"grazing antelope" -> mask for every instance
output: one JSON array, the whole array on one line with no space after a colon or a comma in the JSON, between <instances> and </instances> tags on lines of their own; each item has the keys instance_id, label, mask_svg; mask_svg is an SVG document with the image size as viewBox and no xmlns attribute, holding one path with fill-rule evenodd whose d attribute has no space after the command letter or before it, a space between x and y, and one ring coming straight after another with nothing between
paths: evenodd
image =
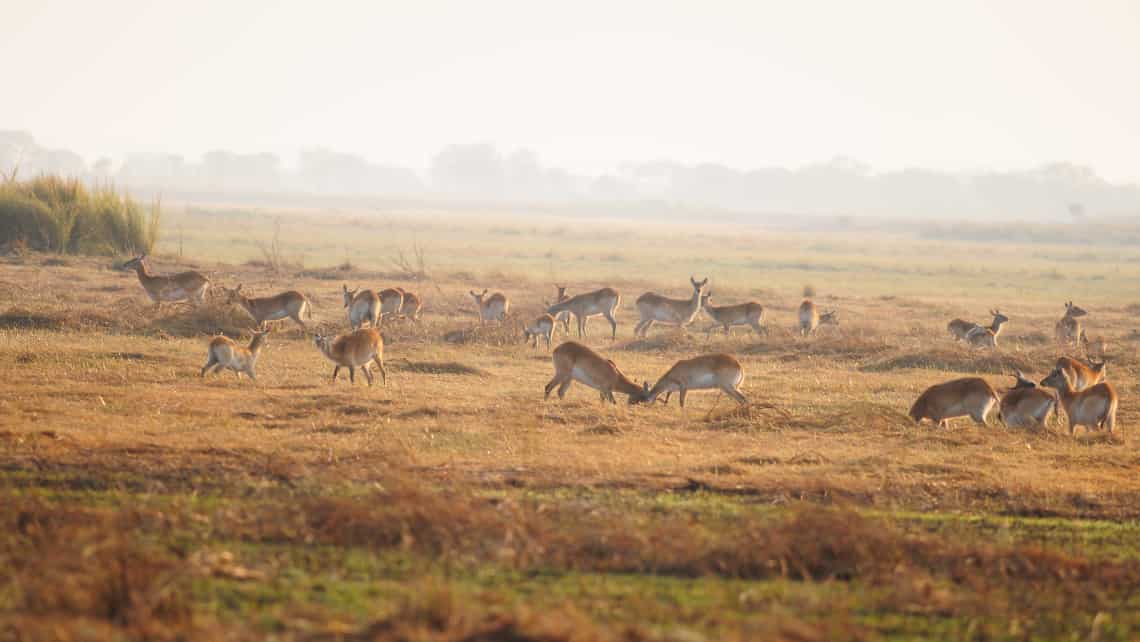
<instances>
[{"instance_id":1,"label":"grazing antelope","mask_svg":"<svg viewBox=\"0 0 1140 642\"><path fill-rule=\"evenodd\" d=\"M570 311L564 310L556 315L556 320L562 323L564 333L569 334L570 328ZM566 286L554 284L557 291L555 303L561 303L570 298L566 293ZM552 304L546 303L548 309Z\"/></svg>"},{"instance_id":2,"label":"grazing antelope","mask_svg":"<svg viewBox=\"0 0 1140 642\"><path fill-rule=\"evenodd\" d=\"M386 385L386 372L383 362L383 340L379 332L374 328L360 328L348 334L340 335L334 338L318 335L314 335L314 343L324 356L335 365L331 381L335 383L340 367L348 367L350 375L350 382L354 383L355 368L360 367L370 386L374 383L369 367L371 363L375 363L381 373L383 384Z\"/></svg>"},{"instance_id":3,"label":"grazing antelope","mask_svg":"<svg viewBox=\"0 0 1140 642\"><path fill-rule=\"evenodd\" d=\"M393 317L399 315L402 310L404 298L404 291L399 288L387 288L377 292L381 304L379 315L382 321L385 317Z\"/></svg>"},{"instance_id":4,"label":"grazing antelope","mask_svg":"<svg viewBox=\"0 0 1140 642\"><path fill-rule=\"evenodd\" d=\"M577 322L578 332L578 338L584 337L586 333L586 327L589 317L593 316L602 315L611 323L612 333L612 338L616 339L617 322L615 316L616 309L620 306L621 298L619 293L612 288L607 287L598 290L569 297L548 307L547 312L559 319L563 313L573 314Z\"/></svg>"},{"instance_id":5,"label":"grazing antelope","mask_svg":"<svg viewBox=\"0 0 1140 642\"><path fill-rule=\"evenodd\" d=\"M1028 427L1045 428L1050 414L1055 411L1057 404L1057 397L1028 379L1018 370L1015 375L1016 383L1001 399L998 416L1008 427Z\"/></svg>"},{"instance_id":6,"label":"grazing antelope","mask_svg":"<svg viewBox=\"0 0 1140 642\"><path fill-rule=\"evenodd\" d=\"M672 299L650 292L643 294L637 299L636 303L641 319L634 329L635 336L646 336L649 329L655 322L683 327L693 322L701 307L701 299L708 282L707 276L703 281L697 282L691 275L690 280L694 292L689 300Z\"/></svg>"},{"instance_id":7,"label":"grazing antelope","mask_svg":"<svg viewBox=\"0 0 1140 642\"><path fill-rule=\"evenodd\" d=\"M235 288L231 289L221 286L223 292L226 296L226 305L238 303L251 315L261 329L266 326L266 322L290 318L304 330L306 326L302 320L302 314L312 319L311 310L311 305L304 295L296 291L287 291L272 297L258 298L249 298L242 294L242 283Z\"/></svg>"},{"instance_id":8,"label":"grazing antelope","mask_svg":"<svg viewBox=\"0 0 1140 642\"><path fill-rule=\"evenodd\" d=\"M529 343L533 339L533 345L537 350L538 344L538 337L544 337L548 350L551 346L552 336L556 322L554 317L549 314L542 314L524 328L524 343Z\"/></svg>"},{"instance_id":9,"label":"grazing antelope","mask_svg":"<svg viewBox=\"0 0 1140 642\"><path fill-rule=\"evenodd\" d=\"M1090 362L1088 366L1075 359L1068 357L1060 357L1054 367L1063 371L1076 391L1080 391L1088 388L1105 380L1107 362L1103 361L1098 363Z\"/></svg>"},{"instance_id":10,"label":"grazing antelope","mask_svg":"<svg viewBox=\"0 0 1140 642\"><path fill-rule=\"evenodd\" d=\"M978 347L988 347L994 349L997 347L997 338L1006 322L1010 319L995 309L990 311L993 316L993 320L990 327L976 327L967 333L966 340L972 345Z\"/></svg>"},{"instance_id":11,"label":"grazing antelope","mask_svg":"<svg viewBox=\"0 0 1140 642\"><path fill-rule=\"evenodd\" d=\"M473 291L469 292L476 302L479 319L481 324L492 320L503 321L509 310L510 303L506 296L499 292L494 293L489 297L487 297L488 290L484 289L482 293L478 294Z\"/></svg>"},{"instance_id":12,"label":"grazing antelope","mask_svg":"<svg viewBox=\"0 0 1140 642\"><path fill-rule=\"evenodd\" d=\"M628 395L630 405L642 401L648 386L647 381L643 386L639 386L620 371L613 361L607 360L589 348L577 342L566 341L553 351L552 360L555 372L553 377L544 389L544 400L557 386L558 398L562 399L572 382L576 380L599 391L603 402L608 401L615 404L614 391Z\"/></svg>"},{"instance_id":13,"label":"grazing antelope","mask_svg":"<svg viewBox=\"0 0 1140 642\"><path fill-rule=\"evenodd\" d=\"M713 322L706 331L707 336L715 329L723 326L726 335L730 335L730 327L738 325L750 325L756 334L768 334L767 328L762 326L764 310L761 304L755 301L733 305L717 306L709 303L712 295L708 293L703 296L702 308Z\"/></svg>"},{"instance_id":14,"label":"grazing antelope","mask_svg":"<svg viewBox=\"0 0 1140 642\"><path fill-rule=\"evenodd\" d=\"M348 316L351 328L355 330L360 329L365 321L369 322L370 326L374 328L378 326L380 313L380 300L376 293L371 290L358 288L350 291L347 286L342 284L344 303L344 307L348 309Z\"/></svg>"},{"instance_id":15,"label":"grazing antelope","mask_svg":"<svg viewBox=\"0 0 1140 642\"><path fill-rule=\"evenodd\" d=\"M258 357L265 344L269 330L253 332L252 339L248 347L243 347L227 337L223 336L215 336L208 345L208 360L199 373L202 378L208 373L216 372L222 369L228 369L234 371L239 381L243 372L253 380L257 379L255 369Z\"/></svg>"},{"instance_id":16,"label":"grazing antelope","mask_svg":"<svg viewBox=\"0 0 1140 642\"><path fill-rule=\"evenodd\" d=\"M1115 429L1115 417L1118 405L1117 393L1109 382L1098 383L1084 390L1075 389L1065 370L1059 367L1053 370L1048 377L1041 381L1041 385L1051 387L1058 391L1061 405L1068 418L1070 436L1074 433L1076 426L1081 425L1091 428L1105 428L1112 434Z\"/></svg>"},{"instance_id":17,"label":"grazing antelope","mask_svg":"<svg viewBox=\"0 0 1140 642\"><path fill-rule=\"evenodd\" d=\"M146 262L148 257L145 253L122 264L124 268L134 268L141 284L149 297L155 304L156 310L161 308L162 303L167 303L191 301L199 305L203 303L211 284L207 277L196 271L188 271L171 275L154 275L150 273Z\"/></svg>"},{"instance_id":18,"label":"grazing antelope","mask_svg":"<svg viewBox=\"0 0 1140 642\"><path fill-rule=\"evenodd\" d=\"M403 290L402 288L395 288L401 292L403 297L400 311L400 315L414 322L418 321L422 306L422 301L419 296L411 292Z\"/></svg>"},{"instance_id":19,"label":"grazing antelope","mask_svg":"<svg viewBox=\"0 0 1140 642\"><path fill-rule=\"evenodd\" d=\"M810 299L804 299L799 308L798 314L801 336L807 336L813 333L819 326L828 324L835 325L839 325L838 313L834 311L828 311L820 314L814 302Z\"/></svg>"},{"instance_id":20,"label":"grazing antelope","mask_svg":"<svg viewBox=\"0 0 1140 642\"><path fill-rule=\"evenodd\" d=\"M966 340L970 333L982 328L978 324L957 318L947 324L947 329L956 340Z\"/></svg>"},{"instance_id":21,"label":"grazing antelope","mask_svg":"<svg viewBox=\"0 0 1140 642\"><path fill-rule=\"evenodd\" d=\"M738 389L744 378L743 370L739 361L730 354L703 354L691 359L681 360L672 366L656 383L650 390L646 383L645 400L649 404L657 399L660 394L666 393L666 404L672 392L678 392L680 406L684 408L687 393L693 390L720 389L741 404L747 404L747 400Z\"/></svg>"},{"instance_id":22,"label":"grazing antelope","mask_svg":"<svg viewBox=\"0 0 1140 642\"><path fill-rule=\"evenodd\" d=\"M986 416L999 400L996 391L984 380L977 377L967 377L953 380L932 386L922 393L910 409L909 414L915 423L921 423L922 419L929 418L940 427L949 428L948 420L956 417L969 416L979 425L986 426Z\"/></svg>"},{"instance_id":23,"label":"grazing antelope","mask_svg":"<svg viewBox=\"0 0 1140 642\"><path fill-rule=\"evenodd\" d=\"M1063 343L1071 342L1077 343L1082 333L1081 324L1077 317L1087 316L1087 311L1075 305L1070 301L1065 303L1066 313L1055 325L1055 333L1057 340Z\"/></svg>"}]
</instances>

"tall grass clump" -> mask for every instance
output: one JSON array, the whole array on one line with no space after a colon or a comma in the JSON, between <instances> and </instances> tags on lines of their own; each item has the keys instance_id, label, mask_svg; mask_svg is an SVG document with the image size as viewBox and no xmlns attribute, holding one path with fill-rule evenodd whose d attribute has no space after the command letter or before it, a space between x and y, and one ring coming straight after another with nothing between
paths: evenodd
<instances>
[{"instance_id":1,"label":"tall grass clump","mask_svg":"<svg viewBox=\"0 0 1140 642\"><path fill-rule=\"evenodd\" d=\"M8 180L0 184L0 245L26 247L30 249L65 254L130 254L151 252L158 239L161 216L160 202L156 199L151 206L145 207L127 195L108 185L89 187L78 179L44 175L24 181Z\"/></svg>"}]
</instances>

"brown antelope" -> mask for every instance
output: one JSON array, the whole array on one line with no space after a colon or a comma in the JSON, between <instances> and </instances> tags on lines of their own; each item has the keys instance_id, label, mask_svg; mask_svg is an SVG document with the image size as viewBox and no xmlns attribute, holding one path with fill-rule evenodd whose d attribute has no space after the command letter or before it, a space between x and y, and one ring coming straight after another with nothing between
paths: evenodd
<instances>
[{"instance_id":1,"label":"brown antelope","mask_svg":"<svg viewBox=\"0 0 1140 642\"><path fill-rule=\"evenodd\" d=\"M252 339L248 347L243 347L227 337L217 336L212 339L208 346L208 359L200 372L200 377L224 369L234 370L236 378L240 379L243 372L253 380L257 379L255 369L259 354L265 345L268 330L253 332Z\"/></svg>"},{"instance_id":2,"label":"brown antelope","mask_svg":"<svg viewBox=\"0 0 1140 642\"><path fill-rule=\"evenodd\" d=\"M1083 328L1080 333L1079 342L1087 358L1097 357L1102 360L1106 359L1108 351L1108 341L1102 336L1090 338Z\"/></svg>"},{"instance_id":3,"label":"brown antelope","mask_svg":"<svg viewBox=\"0 0 1140 642\"><path fill-rule=\"evenodd\" d=\"M1068 418L1070 436L1074 433L1075 427L1081 425L1091 428L1105 428L1112 434L1115 429L1115 417L1118 405L1117 393L1109 382L1102 382L1080 391L1074 388L1072 383L1064 369L1056 367L1040 384L1058 390L1061 406Z\"/></svg>"},{"instance_id":4,"label":"brown antelope","mask_svg":"<svg viewBox=\"0 0 1140 642\"><path fill-rule=\"evenodd\" d=\"M984 380L977 377L967 377L953 380L932 386L922 393L909 411L910 417L917 423L928 417L940 427L949 428L948 420L956 417L969 416L979 425L986 426L986 417L999 400L996 391Z\"/></svg>"},{"instance_id":5,"label":"brown antelope","mask_svg":"<svg viewBox=\"0 0 1140 642\"><path fill-rule=\"evenodd\" d=\"M492 320L503 321L509 311L510 303L506 296L499 292L494 293L489 297L487 297L488 290L484 289L482 293L478 294L473 291L469 292L476 302L479 319L481 324Z\"/></svg>"},{"instance_id":6,"label":"brown antelope","mask_svg":"<svg viewBox=\"0 0 1140 642\"><path fill-rule=\"evenodd\" d=\"M1088 366L1075 359L1068 357L1059 357L1054 368L1063 370L1075 391L1081 391L1105 380L1107 362L1103 361L1098 363L1090 362Z\"/></svg>"},{"instance_id":7,"label":"brown antelope","mask_svg":"<svg viewBox=\"0 0 1140 642\"><path fill-rule=\"evenodd\" d=\"M715 329L723 326L726 335L730 335L730 326L751 326L756 334L768 334L767 328L762 325L763 321L764 310L761 304L755 301L733 305L717 306L709 303L712 295L708 293L703 296L702 310L715 322L706 329L707 336Z\"/></svg>"},{"instance_id":8,"label":"brown antelope","mask_svg":"<svg viewBox=\"0 0 1140 642\"><path fill-rule=\"evenodd\" d=\"M586 328L589 317L602 315L611 323L612 333L612 338L616 339L617 322L615 316L616 309L620 306L621 299L620 295L616 290L607 287L598 290L569 297L548 307L547 312L557 318L564 313L572 314L577 322L579 338L584 337L586 333Z\"/></svg>"},{"instance_id":9,"label":"brown antelope","mask_svg":"<svg viewBox=\"0 0 1140 642\"><path fill-rule=\"evenodd\" d=\"M242 283L232 289L220 286L226 297L226 305L238 303L248 312L262 329L266 326L266 322L290 318L304 330L306 326L302 320L303 315L311 319L311 305L305 296L296 291L287 291L272 297L258 298L249 298L242 294Z\"/></svg>"},{"instance_id":10,"label":"brown antelope","mask_svg":"<svg viewBox=\"0 0 1140 642\"><path fill-rule=\"evenodd\" d=\"M1001 399L998 416L1008 427L1028 427L1045 428L1050 414L1055 411L1057 404L1056 396L1027 378L1018 370L1015 375L1016 383Z\"/></svg>"},{"instance_id":11,"label":"brown antelope","mask_svg":"<svg viewBox=\"0 0 1140 642\"><path fill-rule=\"evenodd\" d=\"M524 343L530 343L533 339L533 344L536 349L538 348L538 337L544 337L548 350L551 346L552 336L556 322L554 317L549 314L542 314L524 328Z\"/></svg>"},{"instance_id":12,"label":"brown antelope","mask_svg":"<svg viewBox=\"0 0 1140 642\"><path fill-rule=\"evenodd\" d=\"M568 335L570 330L570 312L566 309L556 315L556 320L562 323L564 333ZM557 291L555 303L560 303L565 301L570 298L566 293L566 286L555 284ZM552 304L546 302L548 309Z\"/></svg>"},{"instance_id":13,"label":"brown antelope","mask_svg":"<svg viewBox=\"0 0 1140 642\"><path fill-rule=\"evenodd\" d=\"M380 302L380 315L381 320L394 317L400 314L402 310L404 297L404 291L399 288L387 288L377 292Z\"/></svg>"},{"instance_id":14,"label":"brown antelope","mask_svg":"<svg viewBox=\"0 0 1140 642\"><path fill-rule=\"evenodd\" d=\"M978 324L957 318L947 324L947 329L956 340L966 340L970 333L981 328Z\"/></svg>"},{"instance_id":15,"label":"brown antelope","mask_svg":"<svg viewBox=\"0 0 1140 642\"><path fill-rule=\"evenodd\" d=\"M371 290L358 288L350 291L346 285L342 285L344 301L344 307L348 309L348 316L351 328L355 330L360 329L366 320L374 328L378 326L380 314L380 300L376 293Z\"/></svg>"},{"instance_id":16,"label":"brown antelope","mask_svg":"<svg viewBox=\"0 0 1140 642\"><path fill-rule=\"evenodd\" d=\"M838 313L834 311L828 311L820 314L814 302L810 299L804 299L799 308L798 312L800 331L802 336L807 336L813 333L819 326L828 324L835 325L839 325Z\"/></svg>"},{"instance_id":17,"label":"brown antelope","mask_svg":"<svg viewBox=\"0 0 1140 642\"><path fill-rule=\"evenodd\" d=\"M553 351L552 358L555 372L553 377L544 389L544 400L557 386L558 398L562 399L572 382L576 380L600 392L602 401L615 402L614 391L628 395L630 405L642 401L648 386L647 381L643 386L639 386L620 371L613 361L607 360L589 348L577 342L566 341Z\"/></svg>"},{"instance_id":18,"label":"brown antelope","mask_svg":"<svg viewBox=\"0 0 1140 642\"><path fill-rule=\"evenodd\" d=\"M161 308L162 303L168 303L192 301L199 305L203 303L211 284L207 277L196 271L188 271L171 275L154 275L150 273L147 264L147 255L143 254L122 264L124 268L134 268L141 284L149 297L155 304L156 309Z\"/></svg>"},{"instance_id":19,"label":"brown antelope","mask_svg":"<svg viewBox=\"0 0 1140 642\"><path fill-rule=\"evenodd\" d=\"M988 347L994 349L997 347L997 338L1006 322L1010 319L995 309L990 311L993 316L993 320L990 327L976 327L967 333L966 340L972 345L978 347Z\"/></svg>"},{"instance_id":20,"label":"brown antelope","mask_svg":"<svg viewBox=\"0 0 1140 642\"><path fill-rule=\"evenodd\" d=\"M402 303L400 311L400 315L414 322L418 321L422 306L422 301L419 296L411 292L403 290L402 288L395 288L402 293Z\"/></svg>"},{"instance_id":21,"label":"brown antelope","mask_svg":"<svg viewBox=\"0 0 1140 642\"><path fill-rule=\"evenodd\" d=\"M683 327L693 322L700 310L701 304L701 299L708 282L707 276L703 281L697 282L691 275L690 280L693 290L692 296L689 300L672 299L650 292L641 295L636 302L640 317L639 323L634 327L634 335L645 337L649 329L655 322Z\"/></svg>"},{"instance_id":22,"label":"brown antelope","mask_svg":"<svg viewBox=\"0 0 1140 642\"><path fill-rule=\"evenodd\" d=\"M382 375L382 381L386 386L386 372L383 362L383 340L379 332L374 328L360 328L348 334L336 336L335 338L318 335L314 335L314 343L325 357L335 365L331 381L335 383L340 367L348 367L350 376L350 382L354 383L355 368L360 367L370 386L374 383L369 367L374 362Z\"/></svg>"},{"instance_id":23,"label":"brown antelope","mask_svg":"<svg viewBox=\"0 0 1140 642\"><path fill-rule=\"evenodd\" d=\"M747 400L738 389L744 378L742 366L735 357L724 353L702 355L691 359L681 360L675 363L650 389L646 383L645 402L652 403L662 393L666 394L665 403L673 391L678 393L680 406L684 408L687 393L693 390L720 389L741 404L747 404Z\"/></svg>"},{"instance_id":24,"label":"brown antelope","mask_svg":"<svg viewBox=\"0 0 1140 642\"><path fill-rule=\"evenodd\" d=\"M1087 311L1074 305L1071 301L1065 303L1066 313L1055 325L1055 333L1058 341L1065 343L1071 342L1077 343L1082 332L1081 327L1081 323L1077 317L1087 316Z\"/></svg>"}]
</instances>

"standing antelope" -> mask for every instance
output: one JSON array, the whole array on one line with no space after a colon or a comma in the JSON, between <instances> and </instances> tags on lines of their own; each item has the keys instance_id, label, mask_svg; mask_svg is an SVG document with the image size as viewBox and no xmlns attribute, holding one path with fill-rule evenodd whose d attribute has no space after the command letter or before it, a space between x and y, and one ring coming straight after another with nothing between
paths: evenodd
<instances>
[{"instance_id":1,"label":"standing antelope","mask_svg":"<svg viewBox=\"0 0 1140 642\"><path fill-rule=\"evenodd\" d=\"M1070 342L1077 343L1082 333L1081 324L1077 317L1087 316L1087 311L1075 305L1070 301L1065 303L1066 313L1055 325L1055 333L1058 341L1065 343Z\"/></svg>"},{"instance_id":2,"label":"standing antelope","mask_svg":"<svg viewBox=\"0 0 1140 642\"><path fill-rule=\"evenodd\" d=\"M154 275L150 273L146 262L148 257L145 253L122 264L124 268L134 268L141 284L149 297L155 304L156 311L161 308L162 303L192 301L196 304L202 304L210 287L210 279L196 271L188 271L171 275Z\"/></svg>"},{"instance_id":3,"label":"standing antelope","mask_svg":"<svg viewBox=\"0 0 1140 642\"><path fill-rule=\"evenodd\" d=\"M381 304L379 315L382 321L386 317L394 317L400 314L402 310L404 299L404 291L399 288L387 288L377 292Z\"/></svg>"},{"instance_id":4,"label":"standing antelope","mask_svg":"<svg viewBox=\"0 0 1140 642\"><path fill-rule=\"evenodd\" d=\"M969 377L952 380L941 384L933 385L923 392L915 402L908 413L915 423L921 423L922 419L929 418L940 427L949 428L948 420L956 417L969 416L981 426L986 426L986 416L999 401L996 391L984 380L977 377Z\"/></svg>"},{"instance_id":5,"label":"standing antelope","mask_svg":"<svg viewBox=\"0 0 1140 642\"><path fill-rule=\"evenodd\" d=\"M810 299L804 299L799 308L798 313L800 331L802 336L807 336L813 333L819 326L828 324L835 325L839 325L838 313L834 311L828 311L820 314L814 302Z\"/></svg>"},{"instance_id":6,"label":"standing antelope","mask_svg":"<svg viewBox=\"0 0 1140 642\"><path fill-rule=\"evenodd\" d=\"M305 315L311 320L311 305L304 295L296 291L287 291L272 297L260 298L249 298L242 294L242 283L235 288L231 289L220 286L226 297L226 305L238 303L248 312L262 329L266 326L266 322L290 318L304 330L305 326L301 315Z\"/></svg>"},{"instance_id":7,"label":"standing antelope","mask_svg":"<svg viewBox=\"0 0 1140 642\"><path fill-rule=\"evenodd\" d=\"M1016 383L1001 399L998 416L1008 427L1034 427L1042 429L1046 428L1048 417L1057 407L1057 397L1028 379L1018 370L1015 375Z\"/></svg>"},{"instance_id":8,"label":"standing antelope","mask_svg":"<svg viewBox=\"0 0 1140 642\"><path fill-rule=\"evenodd\" d=\"M693 390L720 389L742 405L747 404L747 400L738 389L745 376L740 362L733 356L721 353L703 355L690 359L677 361L650 389L646 383L645 401L652 404L662 392L666 394L666 404L673 391L678 393L680 407L684 408L687 393Z\"/></svg>"},{"instance_id":9,"label":"standing antelope","mask_svg":"<svg viewBox=\"0 0 1140 642\"><path fill-rule=\"evenodd\" d=\"M475 300L481 324L492 320L503 321L506 315L509 311L510 303L506 296L499 292L494 293L489 297L487 297L488 290L484 289L482 293L478 294L473 291L468 292Z\"/></svg>"},{"instance_id":10,"label":"standing antelope","mask_svg":"<svg viewBox=\"0 0 1140 642\"><path fill-rule=\"evenodd\" d=\"M634 329L635 336L646 336L649 329L655 322L683 327L693 322L701 307L701 299L708 282L707 276L703 281L697 282L691 275L690 280L693 290L692 297L688 300L672 299L650 292L643 294L637 299L636 303L641 319Z\"/></svg>"},{"instance_id":11,"label":"standing antelope","mask_svg":"<svg viewBox=\"0 0 1140 642\"><path fill-rule=\"evenodd\" d=\"M422 306L422 301L419 296L411 292L403 290L402 288L395 288L402 293L402 303L400 311L400 315L414 322L418 321Z\"/></svg>"},{"instance_id":12,"label":"standing antelope","mask_svg":"<svg viewBox=\"0 0 1140 642\"><path fill-rule=\"evenodd\" d=\"M578 332L578 338L584 337L586 333L586 327L589 317L593 316L602 315L611 323L612 333L612 338L616 339L617 322L615 316L616 309L620 306L621 298L619 293L612 288L607 287L595 291L581 294L567 298L548 307L547 312L559 319L563 313L573 314L577 322Z\"/></svg>"},{"instance_id":13,"label":"standing antelope","mask_svg":"<svg viewBox=\"0 0 1140 642\"><path fill-rule=\"evenodd\" d=\"M542 314L524 328L524 343L529 343L533 338L533 344L536 350L538 347L538 339L540 336L544 338L548 349L550 349L552 337L556 322L554 317L549 314Z\"/></svg>"},{"instance_id":14,"label":"standing antelope","mask_svg":"<svg viewBox=\"0 0 1140 642\"><path fill-rule=\"evenodd\" d=\"M557 321L561 322L563 326L563 330L568 336L570 329L570 313L568 310L564 310L556 315L555 316ZM555 303L561 303L570 298L566 293L566 286L555 284L557 291ZM547 303L548 308L551 304Z\"/></svg>"},{"instance_id":15,"label":"standing antelope","mask_svg":"<svg viewBox=\"0 0 1140 642\"><path fill-rule=\"evenodd\" d=\"M756 334L768 334L767 328L762 326L764 310L761 304L755 301L732 305L718 306L709 303L712 294L704 294L702 308L714 323L710 325L706 331L706 335L710 335L713 329L723 326L726 335L730 334L730 327L738 325L750 325Z\"/></svg>"},{"instance_id":16,"label":"standing antelope","mask_svg":"<svg viewBox=\"0 0 1140 642\"><path fill-rule=\"evenodd\" d=\"M988 347L994 349L997 347L997 338L1006 322L1010 319L995 309L990 311L993 316L993 320L990 327L976 327L967 333L966 340L972 345L978 347Z\"/></svg>"},{"instance_id":17,"label":"standing antelope","mask_svg":"<svg viewBox=\"0 0 1140 642\"><path fill-rule=\"evenodd\" d=\"M1098 363L1090 362L1088 366L1075 359L1068 357L1060 357L1054 367L1063 371L1076 391L1081 391L1105 380L1107 362L1103 361Z\"/></svg>"},{"instance_id":18,"label":"standing antelope","mask_svg":"<svg viewBox=\"0 0 1140 642\"><path fill-rule=\"evenodd\" d=\"M643 386L639 386L620 371L613 361L607 360L589 348L577 342L566 341L553 351L552 360L555 372L553 377L544 389L544 400L557 386L559 399L563 399L567 390L575 380L599 391L602 401L615 402L614 391L628 395L630 405L642 401L648 386L647 381Z\"/></svg>"},{"instance_id":19,"label":"standing antelope","mask_svg":"<svg viewBox=\"0 0 1140 642\"><path fill-rule=\"evenodd\" d=\"M374 383L369 367L371 363L375 363L381 373L383 384L386 385L386 372L383 362L383 340L379 332L374 328L362 328L349 333L332 338L320 335L314 335L314 343L324 356L335 365L331 381L335 383L340 367L348 367L350 375L350 382L354 383L355 368L360 367L370 386Z\"/></svg>"},{"instance_id":20,"label":"standing antelope","mask_svg":"<svg viewBox=\"0 0 1140 642\"><path fill-rule=\"evenodd\" d=\"M208 360L199 373L202 378L208 373L216 372L222 369L228 369L234 371L236 377L240 380L242 372L246 374L253 380L257 380L255 368L259 354L265 345L268 330L253 333L252 339L248 347L242 347L226 336L215 336L208 345Z\"/></svg>"},{"instance_id":21,"label":"standing antelope","mask_svg":"<svg viewBox=\"0 0 1140 642\"><path fill-rule=\"evenodd\" d=\"M371 290L358 288L350 291L346 285L342 285L344 301L344 307L348 309L348 316L351 328L355 330L360 329L365 321L369 322L371 327L377 327L379 322L380 300L376 293Z\"/></svg>"},{"instance_id":22,"label":"standing antelope","mask_svg":"<svg viewBox=\"0 0 1140 642\"><path fill-rule=\"evenodd\" d=\"M1118 405L1117 393L1109 382L1098 383L1084 390L1075 389L1065 370L1059 367L1053 370L1048 377L1041 381L1041 385L1051 387L1058 391L1061 404L1068 418L1070 436L1074 433L1076 426L1081 425L1091 428L1104 428L1113 433L1115 429L1115 417Z\"/></svg>"}]
</instances>

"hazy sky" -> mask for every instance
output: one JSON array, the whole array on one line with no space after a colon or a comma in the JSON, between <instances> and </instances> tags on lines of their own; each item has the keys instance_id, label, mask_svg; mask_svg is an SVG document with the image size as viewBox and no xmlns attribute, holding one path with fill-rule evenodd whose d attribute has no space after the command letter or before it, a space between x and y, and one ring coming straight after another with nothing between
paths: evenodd
<instances>
[{"instance_id":1,"label":"hazy sky","mask_svg":"<svg viewBox=\"0 0 1140 642\"><path fill-rule=\"evenodd\" d=\"M5 90L0 98L0 129L27 129L45 145L71 148L87 156L170 150L193 158L212 148L292 154L302 147L323 146L362 154L375 161L424 167L442 144L491 141L502 148L527 147L538 151L544 162L591 173L624 160L714 161L742 168L801 164L847 154L885 170L914 165L949 170L1024 168L1056 159L1088 164L1110 179L1140 181L1140 3L1014 1L650 2L427 1L305 2L115 0L59 2L5 1L0 9L0 60L4 60Z\"/></svg>"}]
</instances>

